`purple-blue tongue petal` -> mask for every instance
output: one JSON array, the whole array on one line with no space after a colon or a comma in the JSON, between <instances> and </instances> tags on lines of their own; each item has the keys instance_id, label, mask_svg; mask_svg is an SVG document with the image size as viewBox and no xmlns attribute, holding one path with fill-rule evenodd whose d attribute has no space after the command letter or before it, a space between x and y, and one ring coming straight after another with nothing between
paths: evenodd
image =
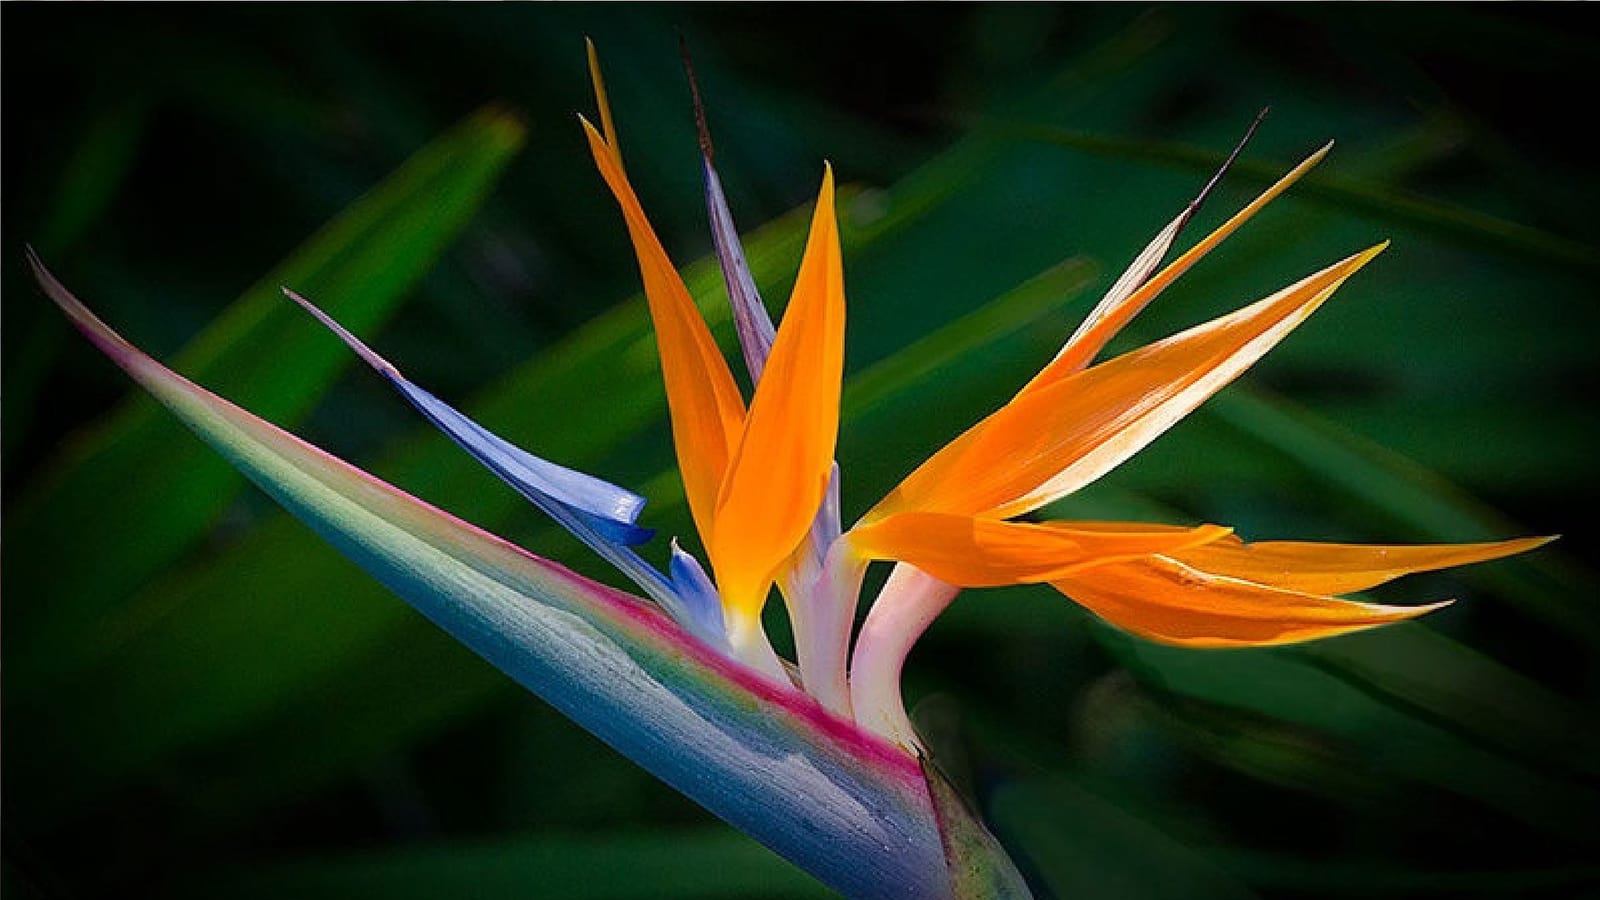
<instances>
[{"instance_id":1,"label":"purple-blue tongue petal","mask_svg":"<svg viewBox=\"0 0 1600 900\"><path fill-rule=\"evenodd\" d=\"M675 552L671 580L631 549L649 540L655 532L633 524L646 501L638 495L603 480L542 460L502 439L401 375L399 370L312 303L287 288L283 292L319 320L386 379L431 422L486 467L629 578L691 632L719 648L726 644L718 603L714 618L706 609L705 590L715 599L715 589L695 563L700 582L678 572L682 566Z\"/></svg>"},{"instance_id":2,"label":"purple-blue tongue petal","mask_svg":"<svg viewBox=\"0 0 1600 900\"><path fill-rule=\"evenodd\" d=\"M609 483L538 458L500 438L463 414L392 370L380 372L431 422L455 440L486 467L542 508L546 501L562 504L608 541L634 547L647 541L655 532L633 524L645 499Z\"/></svg>"},{"instance_id":3,"label":"purple-blue tongue petal","mask_svg":"<svg viewBox=\"0 0 1600 900\"><path fill-rule=\"evenodd\" d=\"M759 382L768 355L775 339L775 327L751 275L728 204L709 152L709 138L703 138L703 169L708 211L714 244L726 286L742 351L753 383Z\"/></svg>"},{"instance_id":4,"label":"purple-blue tongue petal","mask_svg":"<svg viewBox=\"0 0 1600 900\"><path fill-rule=\"evenodd\" d=\"M432 422L497 475L542 507L544 501L557 502L583 517L598 532L611 541L631 546L646 542L654 532L633 525L646 502L644 497L601 479L543 460L509 443L402 376L398 369L309 301L285 287L285 295L307 310L393 385Z\"/></svg>"},{"instance_id":5,"label":"purple-blue tongue petal","mask_svg":"<svg viewBox=\"0 0 1600 900\"><path fill-rule=\"evenodd\" d=\"M675 538L671 543L671 556L669 571L673 587L693 622L685 623L693 630L717 636L719 646L727 641L720 597L714 584L696 557L680 548Z\"/></svg>"},{"instance_id":6,"label":"purple-blue tongue petal","mask_svg":"<svg viewBox=\"0 0 1600 900\"><path fill-rule=\"evenodd\" d=\"M758 383L775 338L776 329L751 275L723 188L714 166L714 151L696 76L686 43L679 41L693 102L699 142L701 147L707 207L714 244L735 321L736 330L752 384Z\"/></svg>"}]
</instances>

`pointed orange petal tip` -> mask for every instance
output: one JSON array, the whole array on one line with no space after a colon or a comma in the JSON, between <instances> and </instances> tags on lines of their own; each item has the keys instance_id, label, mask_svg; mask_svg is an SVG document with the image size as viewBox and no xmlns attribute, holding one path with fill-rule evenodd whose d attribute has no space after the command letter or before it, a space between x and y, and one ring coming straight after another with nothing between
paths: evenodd
<instances>
[{"instance_id":1,"label":"pointed orange petal tip","mask_svg":"<svg viewBox=\"0 0 1600 900\"><path fill-rule=\"evenodd\" d=\"M745 406L735 381L699 310L654 231L629 182L614 143L615 134L602 135L591 122L580 116L596 166L621 209L639 268L656 339L672 425L674 444L690 510L702 539L710 543L716 496L744 424ZM605 104L603 87L597 84L603 126L609 130L609 109Z\"/></svg>"},{"instance_id":2,"label":"pointed orange petal tip","mask_svg":"<svg viewBox=\"0 0 1600 900\"><path fill-rule=\"evenodd\" d=\"M1386 239L1364 250L1352 255L1336 265L1340 273L1341 280L1352 275L1385 251L1390 247L1391 241Z\"/></svg>"},{"instance_id":3,"label":"pointed orange petal tip","mask_svg":"<svg viewBox=\"0 0 1600 900\"><path fill-rule=\"evenodd\" d=\"M1296 643L1360 631L1412 619L1452 604L1453 600L1404 607L1368 603L1278 588L1208 573L1167 557L1148 557L1111 564L1051 581L1054 588L1106 621L1126 631L1160 643L1199 648L1261 647Z\"/></svg>"},{"instance_id":4,"label":"pointed orange petal tip","mask_svg":"<svg viewBox=\"0 0 1600 900\"><path fill-rule=\"evenodd\" d=\"M585 42L588 65L605 143L619 170L623 169L619 145L596 48L592 40L586 36Z\"/></svg>"},{"instance_id":5,"label":"pointed orange petal tip","mask_svg":"<svg viewBox=\"0 0 1600 900\"><path fill-rule=\"evenodd\" d=\"M754 605L756 613L779 566L789 557L814 521L830 479L837 436L844 352L845 304L841 256L834 213L831 169L826 169L796 281L720 489L709 548L720 585L731 605Z\"/></svg>"},{"instance_id":6,"label":"pointed orange petal tip","mask_svg":"<svg viewBox=\"0 0 1600 900\"><path fill-rule=\"evenodd\" d=\"M1386 242L1341 260L1247 307L1040 387L1028 389L929 458L861 520L871 524L889 514L918 510L1012 519L1087 485L1132 456L1239 375L1297 327L1359 269L1388 246Z\"/></svg>"},{"instance_id":7,"label":"pointed orange petal tip","mask_svg":"<svg viewBox=\"0 0 1600 900\"><path fill-rule=\"evenodd\" d=\"M1158 264L1181 229L1228 167L1224 165L1196 199L1166 227L1101 301L1062 347L1057 356L1027 383L1019 394L1042 388L1082 370L1127 323L1181 276L1323 160L1333 145L1331 140L1280 178L1246 206L1180 256L1153 274L1148 271ZM1244 147L1242 142L1234 151L1235 156Z\"/></svg>"},{"instance_id":8,"label":"pointed orange petal tip","mask_svg":"<svg viewBox=\"0 0 1600 900\"><path fill-rule=\"evenodd\" d=\"M1340 595L1366 590L1407 575L1491 561L1529 551L1548 542L1551 538L1537 537L1495 542L1463 544L1384 545L1278 541L1251 543L1226 541L1171 554L1178 561L1211 574L1286 590L1325 595Z\"/></svg>"},{"instance_id":9,"label":"pointed orange petal tip","mask_svg":"<svg viewBox=\"0 0 1600 900\"><path fill-rule=\"evenodd\" d=\"M1052 581L1116 562L1157 554L1176 553L1222 539L1232 533L1228 527L1213 525L1186 528L1116 531L1095 527L1077 528L1073 522L1028 523L940 513L898 513L849 532L850 546L862 559L890 559L908 563L947 583L964 587L984 587Z\"/></svg>"},{"instance_id":10,"label":"pointed orange petal tip","mask_svg":"<svg viewBox=\"0 0 1600 900\"><path fill-rule=\"evenodd\" d=\"M1485 549L1482 556L1471 561L1475 562L1485 562L1533 551L1562 538L1564 535L1556 534L1511 539L1495 542L1488 542L1477 545L1462 545L1466 546L1478 546Z\"/></svg>"}]
</instances>

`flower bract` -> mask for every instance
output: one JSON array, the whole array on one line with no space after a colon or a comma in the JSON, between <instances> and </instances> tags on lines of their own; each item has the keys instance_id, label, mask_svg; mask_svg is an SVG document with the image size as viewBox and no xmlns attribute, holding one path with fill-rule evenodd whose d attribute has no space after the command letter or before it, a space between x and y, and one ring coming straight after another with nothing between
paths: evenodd
<instances>
[{"instance_id":1,"label":"flower bract","mask_svg":"<svg viewBox=\"0 0 1600 900\"><path fill-rule=\"evenodd\" d=\"M34 261L44 289L100 348L264 488L446 629L661 777L852 896L1024 896L1020 876L931 765L900 698L899 677L915 641L964 590L1044 583L1111 624L1149 640L1200 648L1267 646L1328 637L1413 618L1449 602L1397 607L1346 597L1407 574L1494 559L1537 547L1541 538L1461 545L1393 546L1245 540L1223 524L1084 521L1052 517L1080 489L1113 471L1268 353L1388 246L1360 250L1234 312L1102 361L1107 344L1152 301L1324 158L1324 146L1190 248L1166 261L1210 186L1159 231L1062 346L1010 400L939 449L845 528L841 510L850 466L836 462L846 330L846 275L832 167L825 165L793 289L776 325L750 275L700 110L705 203L752 391L746 396L634 192L592 46L589 55L601 125L581 124L601 181L617 203L638 267L655 335L679 471L705 564L673 540L664 550L654 543L642 495L535 455L498 437L422 387L307 299L285 288L435 426L634 583L645 600L614 592L530 556L308 446L170 372L110 331ZM776 588L794 627L796 660L782 660L765 635L763 613ZM875 561L895 565L856 631L865 572Z\"/></svg>"}]
</instances>

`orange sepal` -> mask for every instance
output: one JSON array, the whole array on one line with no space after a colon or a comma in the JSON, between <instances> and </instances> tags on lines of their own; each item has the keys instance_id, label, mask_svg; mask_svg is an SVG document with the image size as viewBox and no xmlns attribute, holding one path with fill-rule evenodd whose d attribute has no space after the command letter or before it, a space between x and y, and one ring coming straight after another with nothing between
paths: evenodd
<instances>
[{"instance_id":1,"label":"orange sepal","mask_svg":"<svg viewBox=\"0 0 1600 900\"><path fill-rule=\"evenodd\" d=\"M1213 574L1166 557L1157 556L1110 564L1052 580L1053 587L1113 625L1156 642L1193 647L1249 647L1294 643L1356 631L1413 618L1449 604L1449 600L1412 608L1365 603L1278 588Z\"/></svg>"},{"instance_id":2,"label":"orange sepal","mask_svg":"<svg viewBox=\"0 0 1600 900\"><path fill-rule=\"evenodd\" d=\"M1171 554L1175 560L1204 571L1285 590L1327 595L1344 594L1366 590L1404 575L1488 561L1532 550L1554 539L1547 536L1497 542L1427 545L1362 545L1304 542L1271 542L1245 543L1234 538Z\"/></svg>"},{"instance_id":3,"label":"orange sepal","mask_svg":"<svg viewBox=\"0 0 1600 900\"><path fill-rule=\"evenodd\" d=\"M745 411L742 397L722 354L692 298L652 228L622 168L619 154L586 119L582 121L597 167L621 207L639 265L658 346L672 426L674 444L690 510L703 540L710 542L717 495L743 428Z\"/></svg>"},{"instance_id":4,"label":"orange sepal","mask_svg":"<svg viewBox=\"0 0 1600 900\"><path fill-rule=\"evenodd\" d=\"M1072 522L1025 523L938 513L909 512L894 515L850 531L851 546L864 558L904 561L946 582L963 587L985 587L1048 581L1112 562L1158 553L1177 552L1226 537L1231 530L1210 524L1192 528L1114 530L1100 523L1087 523L1082 529Z\"/></svg>"},{"instance_id":5,"label":"orange sepal","mask_svg":"<svg viewBox=\"0 0 1600 900\"><path fill-rule=\"evenodd\" d=\"M1380 245L1335 264L1248 307L1019 396L937 452L863 518L864 524L898 512L923 511L1008 518L1031 510L1086 485L1137 452L1258 359L1324 302L1340 285L1387 245Z\"/></svg>"},{"instance_id":6,"label":"orange sepal","mask_svg":"<svg viewBox=\"0 0 1600 900\"><path fill-rule=\"evenodd\" d=\"M834 205L834 183L831 167L825 172L799 273L753 399L738 446L720 489L708 548L721 591L727 602L746 613L757 613L780 564L789 557L815 520L832 471L838 427L843 361L845 305L841 252Z\"/></svg>"},{"instance_id":7,"label":"orange sepal","mask_svg":"<svg viewBox=\"0 0 1600 900\"><path fill-rule=\"evenodd\" d=\"M1285 191L1321 161L1333 146L1329 143L1312 154L1213 232L1135 289L1127 292L1113 291L1090 314L1051 362L1021 390L1025 392L1048 386L1085 368L1105 345L1130 321L1168 286L1274 199ZM1181 216L1162 233L1173 232L1182 221Z\"/></svg>"}]
</instances>

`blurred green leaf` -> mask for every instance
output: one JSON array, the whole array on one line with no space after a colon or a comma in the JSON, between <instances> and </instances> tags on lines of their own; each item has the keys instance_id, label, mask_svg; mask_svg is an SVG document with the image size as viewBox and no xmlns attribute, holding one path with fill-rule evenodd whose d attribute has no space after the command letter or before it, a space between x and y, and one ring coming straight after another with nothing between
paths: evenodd
<instances>
[{"instance_id":1,"label":"blurred green leaf","mask_svg":"<svg viewBox=\"0 0 1600 900\"><path fill-rule=\"evenodd\" d=\"M998 342L1039 319L1044 314L1088 288L1094 267L1086 261L1075 257L1055 266L943 328L920 339L851 378L844 391L842 415L857 418L885 400L904 393L962 357Z\"/></svg>"},{"instance_id":2,"label":"blurred green leaf","mask_svg":"<svg viewBox=\"0 0 1600 900\"><path fill-rule=\"evenodd\" d=\"M1102 627L1097 629L1102 642L1145 683L1175 695L1242 710L1337 739L1354 757L1375 768L1445 792L1466 796L1540 829L1587 842L1600 838L1590 811L1600 804L1600 792L1549 769L1515 760L1463 738L1436 723L1413 715L1413 710L1376 696L1306 660L1298 648L1201 654L1151 643ZM1339 642L1384 642L1395 629L1426 627L1409 623L1376 632L1332 639Z\"/></svg>"},{"instance_id":3,"label":"blurred green leaf","mask_svg":"<svg viewBox=\"0 0 1600 900\"><path fill-rule=\"evenodd\" d=\"M136 160L149 115L148 103L137 101L97 109L86 126L86 134L75 143L72 155L64 162L58 190L35 237L37 250L53 258L69 249L111 203ZM57 316L41 316L28 324L29 335L19 354L7 358L5 366L6 403L0 414L4 415L3 443L6 461L16 458L14 451L30 427L45 379L69 329Z\"/></svg>"},{"instance_id":4,"label":"blurred green leaf","mask_svg":"<svg viewBox=\"0 0 1600 900\"><path fill-rule=\"evenodd\" d=\"M1207 412L1288 457L1350 498L1401 524L1422 539L1449 542L1499 539L1524 533L1518 526L1428 469L1321 418L1286 399L1267 392L1236 387L1209 402ZM1509 560L1484 569L1486 579L1504 598L1592 645L1600 642L1600 609L1575 599L1583 595L1584 575L1559 559L1559 553L1548 550L1530 557Z\"/></svg>"},{"instance_id":5,"label":"blurred green leaf","mask_svg":"<svg viewBox=\"0 0 1600 900\"><path fill-rule=\"evenodd\" d=\"M493 107L475 115L427 147L245 293L177 356L175 366L271 419L292 423L308 412L349 358L327 344L317 325L282 300L278 287L287 284L322 301L353 328L372 329L387 317L467 223L522 140L523 126L514 114ZM97 428L80 436L18 504L7 527L9 583L50 584L50 597L9 604L11 633L29 638L7 662L35 688L76 654L62 650L94 643L95 620L196 544L244 481L144 398L132 398Z\"/></svg>"},{"instance_id":6,"label":"blurred green leaf","mask_svg":"<svg viewBox=\"0 0 1600 900\"><path fill-rule=\"evenodd\" d=\"M1565 774L1593 784L1600 781L1600 727L1592 714L1530 679L1427 627L1394 628L1377 639L1362 641L1335 641L1304 646L1299 652L1324 671L1425 721L1435 723L1487 748L1553 775Z\"/></svg>"},{"instance_id":7,"label":"blurred green leaf","mask_svg":"<svg viewBox=\"0 0 1600 900\"><path fill-rule=\"evenodd\" d=\"M1488 248L1588 270L1600 266L1600 251L1586 244L1466 207L1417 196L1369 180L1324 173L1312 173L1296 189L1297 194L1344 210L1357 211L1390 223L1412 225ZM1018 137L1126 160L1140 160L1182 167L1200 176L1214 171L1227 158L1225 153L1172 143L1123 139L1117 136L1028 125L996 126ZM1280 178L1282 169L1246 159L1236 163L1230 172L1263 188Z\"/></svg>"},{"instance_id":8,"label":"blurred green leaf","mask_svg":"<svg viewBox=\"0 0 1600 900\"><path fill-rule=\"evenodd\" d=\"M1001 837L1013 842L1025 861L1057 897L1114 897L1132 900L1177 900L1181 898L1250 898L1255 894L1194 850L1118 805L1106 800L1083 788L1060 778L1016 780L999 789L991 800L991 814Z\"/></svg>"},{"instance_id":9,"label":"blurred green leaf","mask_svg":"<svg viewBox=\"0 0 1600 900\"><path fill-rule=\"evenodd\" d=\"M63 165L58 199L50 207L50 215L42 224L36 238L38 250L47 255L59 254L72 245L112 201L133 166L144 136L150 114L149 103L141 100L106 105L90 120L85 134L74 144L75 150Z\"/></svg>"},{"instance_id":10,"label":"blurred green leaf","mask_svg":"<svg viewBox=\"0 0 1600 900\"><path fill-rule=\"evenodd\" d=\"M837 896L815 880L749 838L726 828L700 832L663 830L646 834L577 836L532 835L471 844L415 846L396 851L224 870L198 879L177 891L177 897L308 898L381 897L396 900L465 896L486 900L547 896L586 900L629 900L651 898L823 898Z\"/></svg>"}]
</instances>

